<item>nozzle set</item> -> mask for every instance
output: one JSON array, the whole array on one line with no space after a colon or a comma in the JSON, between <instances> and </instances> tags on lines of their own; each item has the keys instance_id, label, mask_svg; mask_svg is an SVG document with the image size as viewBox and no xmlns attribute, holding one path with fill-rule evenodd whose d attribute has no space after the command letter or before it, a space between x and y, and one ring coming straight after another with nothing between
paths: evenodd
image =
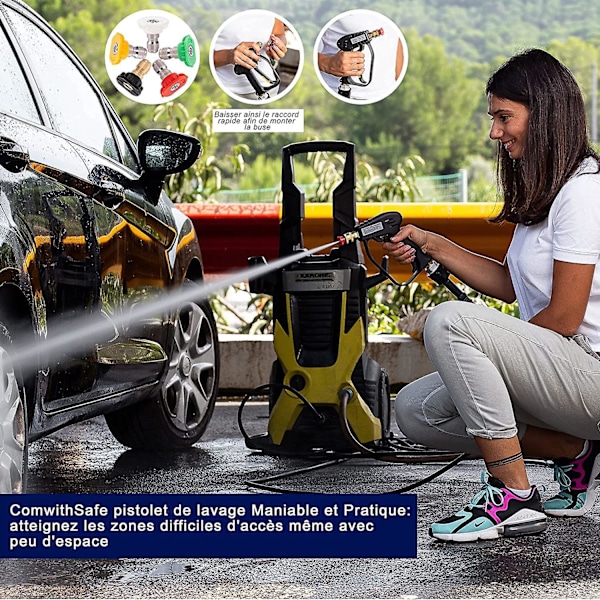
<instances>
[{"instance_id":1,"label":"nozzle set","mask_svg":"<svg viewBox=\"0 0 600 600\"><path fill-rule=\"evenodd\" d=\"M122 33L116 32L110 42L109 59L111 64L116 65L129 58L141 59L132 71L125 71L116 77L117 83L133 96L140 96L143 90L142 79L152 68L161 80L160 91L161 97L169 97L179 90L188 82L188 74L172 72L163 61L176 59L184 63L186 67L193 67L197 60L196 43L191 35L185 35L179 44L174 47L160 47L160 35L169 25L169 19L155 14L138 19L137 25L146 35L146 46L134 46L127 41ZM158 54L158 58L152 62L147 57L151 54Z\"/></svg>"}]
</instances>

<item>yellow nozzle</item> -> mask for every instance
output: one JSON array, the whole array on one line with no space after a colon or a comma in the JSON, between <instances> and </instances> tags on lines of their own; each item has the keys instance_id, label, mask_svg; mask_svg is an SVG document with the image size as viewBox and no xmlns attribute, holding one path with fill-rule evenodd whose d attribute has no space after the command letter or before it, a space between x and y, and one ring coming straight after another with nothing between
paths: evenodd
<instances>
[{"instance_id":1,"label":"yellow nozzle","mask_svg":"<svg viewBox=\"0 0 600 600\"><path fill-rule=\"evenodd\" d=\"M124 59L128 57L129 51L129 44L121 33L116 33L111 40L110 61L113 65L117 65Z\"/></svg>"}]
</instances>

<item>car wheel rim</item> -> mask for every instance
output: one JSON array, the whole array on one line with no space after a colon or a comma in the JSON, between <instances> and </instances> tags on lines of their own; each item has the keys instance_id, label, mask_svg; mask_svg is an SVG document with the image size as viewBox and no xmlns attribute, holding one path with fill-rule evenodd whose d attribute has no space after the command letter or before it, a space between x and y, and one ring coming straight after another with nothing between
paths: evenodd
<instances>
[{"instance_id":1,"label":"car wheel rim","mask_svg":"<svg viewBox=\"0 0 600 600\"><path fill-rule=\"evenodd\" d=\"M0 348L0 493L22 493L25 450L25 416L23 402L15 373L8 355L4 349Z\"/></svg>"},{"instance_id":2,"label":"car wheel rim","mask_svg":"<svg viewBox=\"0 0 600 600\"><path fill-rule=\"evenodd\" d=\"M174 346L164 389L164 399L167 413L174 427L185 434L193 432L200 424L209 410L216 383L215 378L216 362L215 337L209 320L202 307L194 303L187 303L181 307L175 326Z\"/></svg>"}]
</instances>

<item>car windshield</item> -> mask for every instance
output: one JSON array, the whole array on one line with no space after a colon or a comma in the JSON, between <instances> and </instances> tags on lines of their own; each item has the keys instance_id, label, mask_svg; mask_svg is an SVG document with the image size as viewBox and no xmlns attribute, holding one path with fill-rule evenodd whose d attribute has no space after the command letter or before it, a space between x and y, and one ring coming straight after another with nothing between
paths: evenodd
<instances>
[{"instance_id":1,"label":"car windshield","mask_svg":"<svg viewBox=\"0 0 600 600\"><path fill-rule=\"evenodd\" d=\"M0 62L0 80L3 82L10 82L10 85L3 85L0 95L0 111L38 123L42 122L33 100L31 92L12 48L7 37L6 33L0 23L0 55L2 59Z\"/></svg>"},{"instance_id":2,"label":"car windshield","mask_svg":"<svg viewBox=\"0 0 600 600\"><path fill-rule=\"evenodd\" d=\"M27 40L27 44L22 48L33 71L54 128L61 133L117 161L122 162L131 168L137 169L137 162L123 136L115 137L97 89L93 86L80 68L54 40L32 22L16 11L7 10L11 22L20 40ZM55 76L60 72L60 77Z\"/></svg>"}]
</instances>

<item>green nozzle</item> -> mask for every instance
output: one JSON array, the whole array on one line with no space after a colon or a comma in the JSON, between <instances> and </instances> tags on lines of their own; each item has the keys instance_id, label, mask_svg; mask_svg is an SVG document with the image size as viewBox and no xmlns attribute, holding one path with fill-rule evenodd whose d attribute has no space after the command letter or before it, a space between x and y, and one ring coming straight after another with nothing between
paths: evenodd
<instances>
[{"instance_id":1,"label":"green nozzle","mask_svg":"<svg viewBox=\"0 0 600 600\"><path fill-rule=\"evenodd\" d=\"M180 43L178 44L177 49L179 59L184 62L186 66L191 67L195 64L196 60L196 51L194 41L191 35L186 35Z\"/></svg>"}]
</instances>

